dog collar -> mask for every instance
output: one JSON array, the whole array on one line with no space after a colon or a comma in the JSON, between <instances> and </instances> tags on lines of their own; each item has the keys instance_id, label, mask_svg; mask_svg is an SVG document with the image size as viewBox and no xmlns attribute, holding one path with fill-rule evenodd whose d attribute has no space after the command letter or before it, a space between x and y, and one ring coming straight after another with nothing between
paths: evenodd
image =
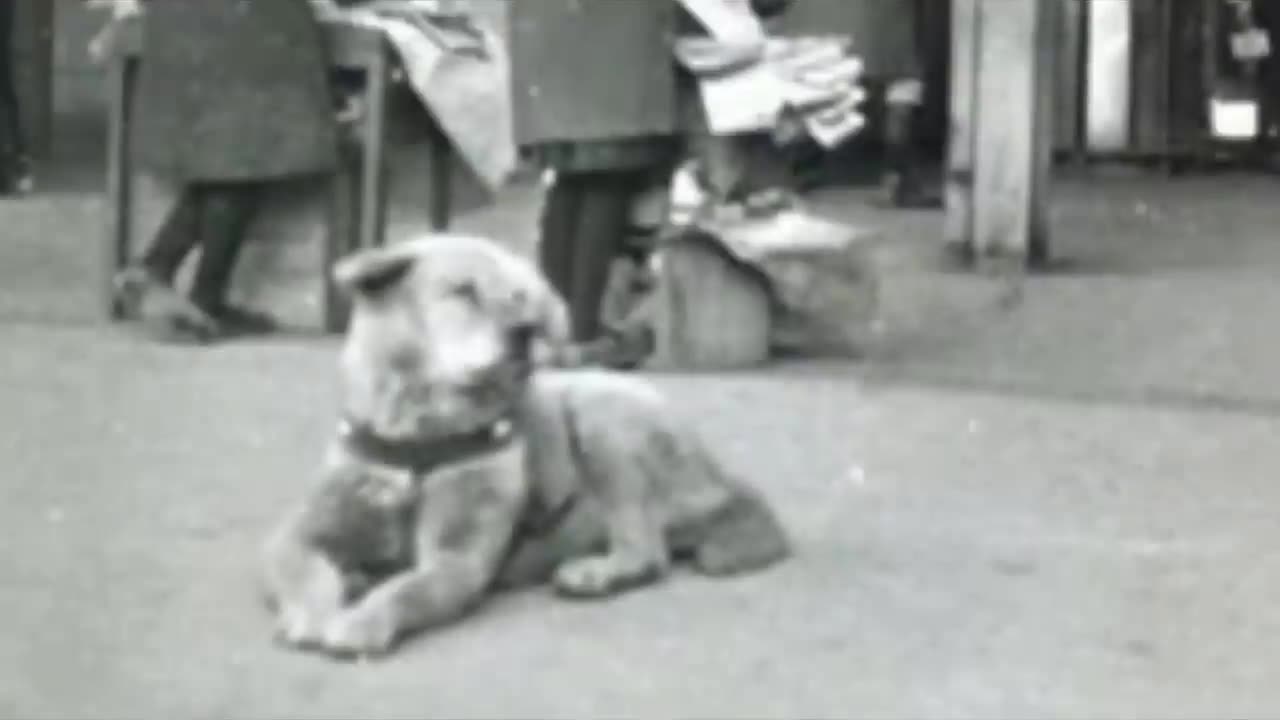
<instances>
[{"instance_id":1,"label":"dog collar","mask_svg":"<svg viewBox=\"0 0 1280 720\"><path fill-rule=\"evenodd\" d=\"M433 438L388 438L379 434L365 423L344 420L339 423L339 434L347 448L362 458L387 466L409 470L416 474L422 474L437 468L505 448L517 437L517 431L512 419L503 417L470 432Z\"/></svg>"}]
</instances>

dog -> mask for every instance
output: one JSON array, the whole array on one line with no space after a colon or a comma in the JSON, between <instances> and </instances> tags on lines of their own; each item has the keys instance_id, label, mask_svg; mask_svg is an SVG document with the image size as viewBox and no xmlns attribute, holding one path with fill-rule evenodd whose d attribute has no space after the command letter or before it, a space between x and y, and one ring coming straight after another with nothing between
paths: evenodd
<instances>
[{"instance_id":1,"label":"dog","mask_svg":"<svg viewBox=\"0 0 1280 720\"><path fill-rule=\"evenodd\" d=\"M276 614L278 638L288 646L347 658L383 655L409 635L461 619L496 591L549 583L568 598L602 598L660 580L678 560L707 575L723 576L765 569L792 554L787 534L761 493L728 474L652 385L640 378L603 370L550 368L556 349L569 341L567 307L532 263L486 238L440 233L346 256L334 266L334 282L351 301L352 313L338 365L343 416L326 455L319 484L271 532L264 549L263 576L267 599Z\"/></svg>"}]
</instances>

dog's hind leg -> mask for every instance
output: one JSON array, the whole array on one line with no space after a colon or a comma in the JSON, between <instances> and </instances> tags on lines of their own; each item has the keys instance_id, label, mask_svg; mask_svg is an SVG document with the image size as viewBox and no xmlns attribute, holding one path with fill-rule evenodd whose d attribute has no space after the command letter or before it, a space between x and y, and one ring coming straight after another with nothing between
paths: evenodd
<instances>
[{"instance_id":1,"label":"dog's hind leg","mask_svg":"<svg viewBox=\"0 0 1280 720\"><path fill-rule=\"evenodd\" d=\"M570 406L566 406L567 414L565 421L570 452L588 493L599 503L605 547L604 552L583 554L563 561L556 569L552 578L554 589L563 596L574 598L598 598L654 582L667 574L671 560L655 490L659 483L655 476L668 469L653 458L648 441L651 430L642 423L629 423L624 416L621 423L587 422ZM628 432L616 432L618 425L633 429Z\"/></svg>"},{"instance_id":2,"label":"dog's hind leg","mask_svg":"<svg viewBox=\"0 0 1280 720\"><path fill-rule=\"evenodd\" d=\"M724 576L762 569L783 560L791 554L790 543L784 530L771 509L757 492L740 487L729 500L700 523L697 541L692 550L693 565L698 571L710 576Z\"/></svg>"},{"instance_id":3,"label":"dog's hind leg","mask_svg":"<svg viewBox=\"0 0 1280 720\"><path fill-rule=\"evenodd\" d=\"M606 509L607 550L602 553L585 555L567 560L556 568L553 578L554 588L563 596L574 598L598 598L654 582L664 576L669 569L670 559L663 531L654 514L643 500L624 502L615 502L614 507Z\"/></svg>"}]
</instances>

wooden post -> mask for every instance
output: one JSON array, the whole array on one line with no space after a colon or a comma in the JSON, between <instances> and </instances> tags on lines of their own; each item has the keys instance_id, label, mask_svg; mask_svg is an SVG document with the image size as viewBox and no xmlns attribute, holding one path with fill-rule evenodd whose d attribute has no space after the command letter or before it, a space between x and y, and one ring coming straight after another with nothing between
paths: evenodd
<instances>
[{"instance_id":1,"label":"wooden post","mask_svg":"<svg viewBox=\"0 0 1280 720\"><path fill-rule=\"evenodd\" d=\"M20 121L27 139L28 151L36 158L45 158L51 150L53 106L53 48L54 2L50 0L16 0L13 43L15 83L21 111Z\"/></svg>"},{"instance_id":2,"label":"wooden post","mask_svg":"<svg viewBox=\"0 0 1280 720\"><path fill-rule=\"evenodd\" d=\"M952 142L949 155L948 238L980 260L1002 258L1037 263L1048 259L1048 204L1053 138L1052 118L1059 38L1058 14L1061 0L1025 0L1015 3L999 0L955 0L953 22Z\"/></svg>"},{"instance_id":3,"label":"wooden post","mask_svg":"<svg viewBox=\"0 0 1280 720\"><path fill-rule=\"evenodd\" d=\"M111 61L109 86L107 168L106 188L109 218L106 224L107 241L104 246L106 256L102 263L102 292L108 321L122 320L124 309L116 300L115 275L130 260L134 218L132 152L132 139L133 103L139 60L137 53L122 53Z\"/></svg>"},{"instance_id":4,"label":"wooden post","mask_svg":"<svg viewBox=\"0 0 1280 720\"><path fill-rule=\"evenodd\" d=\"M949 246L971 253L973 249L972 197L974 162L975 72L979 42L978 7L981 0L953 0L949 112L948 169L946 185L946 197L945 240Z\"/></svg>"},{"instance_id":5,"label":"wooden post","mask_svg":"<svg viewBox=\"0 0 1280 720\"><path fill-rule=\"evenodd\" d=\"M386 188L387 184L386 151L387 101L390 73L388 40L379 36L376 40L378 49L370 57L366 67L365 112L362 128L362 165L360 183L359 248L366 249L383 245L385 241L387 214Z\"/></svg>"},{"instance_id":6,"label":"wooden post","mask_svg":"<svg viewBox=\"0 0 1280 720\"><path fill-rule=\"evenodd\" d=\"M1058 58L1055 118L1055 151L1066 155L1080 165L1086 160L1086 121L1085 94L1087 78L1088 0L1061 0L1062 4L1059 20L1060 45Z\"/></svg>"},{"instance_id":7,"label":"wooden post","mask_svg":"<svg viewBox=\"0 0 1280 720\"><path fill-rule=\"evenodd\" d=\"M1165 80L1170 58L1170 43L1172 32L1170 3L1179 0L1131 0L1130 125L1131 149L1144 158L1163 158L1170 150L1169 84Z\"/></svg>"}]
</instances>

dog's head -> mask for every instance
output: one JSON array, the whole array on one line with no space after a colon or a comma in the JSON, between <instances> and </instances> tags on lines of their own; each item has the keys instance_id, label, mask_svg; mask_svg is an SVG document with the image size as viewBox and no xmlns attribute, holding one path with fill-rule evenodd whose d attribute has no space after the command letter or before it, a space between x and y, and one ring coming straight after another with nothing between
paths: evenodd
<instances>
[{"instance_id":1,"label":"dog's head","mask_svg":"<svg viewBox=\"0 0 1280 720\"><path fill-rule=\"evenodd\" d=\"M340 364L346 413L386 437L431 437L472 430L505 414L519 397L532 366L569 338L567 306L531 263L491 241L463 235L437 234L386 247L361 251L340 260L334 267L335 284L351 299L352 313Z\"/></svg>"}]
</instances>

